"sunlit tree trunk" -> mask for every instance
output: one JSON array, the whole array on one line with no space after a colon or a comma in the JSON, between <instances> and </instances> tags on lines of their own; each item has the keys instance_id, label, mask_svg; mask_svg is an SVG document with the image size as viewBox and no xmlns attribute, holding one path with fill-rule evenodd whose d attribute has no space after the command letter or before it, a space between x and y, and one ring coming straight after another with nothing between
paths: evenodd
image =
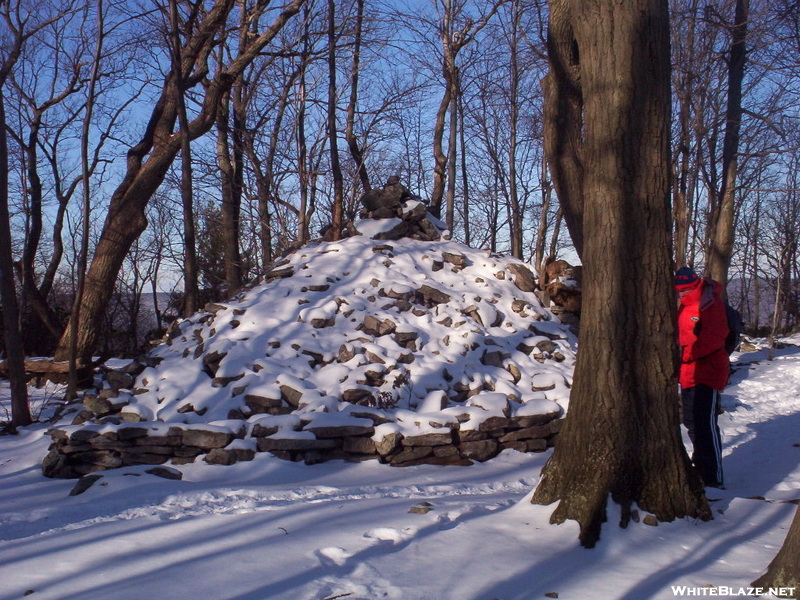
<instances>
[{"instance_id":1,"label":"sunlit tree trunk","mask_svg":"<svg viewBox=\"0 0 800 600\"><path fill-rule=\"evenodd\" d=\"M68 402L76 397L79 380L79 370L87 367L87 357L78 353L78 331L81 324L80 315L85 289L86 273L89 254L89 240L91 221L91 206L89 137L96 97L96 86L100 75L101 63L105 33L104 25L103 4L102 0L97 0L95 7L96 11L96 43L91 72L87 88L87 94L80 143L80 158L82 182L82 229L78 255L76 260L77 284L67 333L69 340L69 363L68 382L65 398Z\"/></svg>"},{"instance_id":2,"label":"sunlit tree trunk","mask_svg":"<svg viewBox=\"0 0 800 600\"><path fill-rule=\"evenodd\" d=\"M358 100L362 35L364 12L364 0L356 0L356 15L355 30L353 36L353 51L350 84L350 96L347 109L346 128L346 138L349 150L356 167L363 192L369 191L371 187L363 151L359 145L355 130L355 118Z\"/></svg>"},{"instance_id":3,"label":"sunlit tree trunk","mask_svg":"<svg viewBox=\"0 0 800 600\"><path fill-rule=\"evenodd\" d=\"M332 239L337 240L341 239L343 226L344 203L343 178L339 158L336 106L337 97L336 86L336 17L334 0L328 0L328 96L327 100L328 134L330 153L331 172L334 188L331 223Z\"/></svg>"},{"instance_id":4,"label":"sunlit tree trunk","mask_svg":"<svg viewBox=\"0 0 800 600\"><path fill-rule=\"evenodd\" d=\"M787 536L782 547L777 555L770 564L765 574L752 583L752 587L771 588L794 588L796 594L800 589L800 506L798 506Z\"/></svg>"},{"instance_id":5,"label":"sunlit tree trunk","mask_svg":"<svg viewBox=\"0 0 800 600\"><path fill-rule=\"evenodd\" d=\"M728 79L728 92L725 133L723 142L722 185L719 195L719 211L713 226L713 234L708 254L707 272L714 279L720 282L724 289L727 284L734 239L735 196L740 133L742 116L742 88L746 58L747 25L749 10L749 0L737 0L733 27Z\"/></svg>"},{"instance_id":6,"label":"sunlit tree trunk","mask_svg":"<svg viewBox=\"0 0 800 600\"><path fill-rule=\"evenodd\" d=\"M80 308L80 324L77 351L80 357L90 358L97 343L114 286L127 252L146 227L145 210L149 201L162 182L180 149L180 136L173 131L177 113L177 91L175 79L171 75L166 78L161 95L151 114L150 121L139 143L128 152L125 176L112 195L107 215L86 279L86 294ZM210 130L215 122L217 108L222 97L228 92L238 76L277 35L287 21L300 10L305 0L292 0L278 14L271 25L262 31L242 53L234 57L230 65L205 82L201 108L189 124L190 138L196 139ZM225 23L235 0L217 0L204 14L196 30L183 46L181 63L185 74L197 83L207 75L206 60L208 53L216 43L216 36ZM62 336L55 354L57 359L68 356L69 336Z\"/></svg>"}]
</instances>

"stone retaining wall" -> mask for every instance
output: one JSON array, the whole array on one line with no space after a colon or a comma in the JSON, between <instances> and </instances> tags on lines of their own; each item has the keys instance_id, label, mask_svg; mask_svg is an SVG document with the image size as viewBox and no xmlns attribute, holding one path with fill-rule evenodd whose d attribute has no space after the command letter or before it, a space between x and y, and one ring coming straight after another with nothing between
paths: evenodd
<instances>
[{"instance_id":1,"label":"stone retaining wall","mask_svg":"<svg viewBox=\"0 0 800 600\"><path fill-rule=\"evenodd\" d=\"M300 420L296 436L275 437L278 432L258 424L231 423L227 426L186 427L150 423L64 427L50 430L53 442L42 465L45 476L61 478L77 478L92 472L134 465L185 464L201 459L210 464L232 464L253 459L257 452L269 452L280 458L312 464L332 459L355 461L375 459L393 466L407 466L421 464L466 465L490 459L506 449L537 453L552 445L563 421L549 414L515 418L490 417L477 429L461 430L458 423L438 428L435 432L410 436L395 431L377 439L374 426L347 426L304 429L310 423ZM371 418L372 413L353 413L354 417Z\"/></svg>"}]
</instances>

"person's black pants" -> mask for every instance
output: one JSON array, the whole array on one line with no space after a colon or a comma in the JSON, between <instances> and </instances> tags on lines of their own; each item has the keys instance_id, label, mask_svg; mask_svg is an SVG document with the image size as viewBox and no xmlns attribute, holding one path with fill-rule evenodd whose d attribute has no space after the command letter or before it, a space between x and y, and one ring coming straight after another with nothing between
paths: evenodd
<instances>
[{"instance_id":1,"label":"person's black pants","mask_svg":"<svg viewBox=\"0 0 800 600\"><path fill-rule=\"evenodd\" d=\"M703 384L699 384L693 387L682 389L683 421L688 430L689 436L693 444L693 451L692 460L702 477L706 486L721 487L723 483L721 452L721 438L717 420L717 407L721 393Z\"/></svg>"}]
</instances>

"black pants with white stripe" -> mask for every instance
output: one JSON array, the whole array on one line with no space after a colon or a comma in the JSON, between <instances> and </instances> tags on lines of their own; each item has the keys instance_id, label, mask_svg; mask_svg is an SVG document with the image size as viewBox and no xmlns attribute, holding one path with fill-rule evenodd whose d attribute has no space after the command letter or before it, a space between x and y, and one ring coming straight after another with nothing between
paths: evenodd
<instances>
[{"instance_id":1,"label":"black pants with white stripe","mask_svg":"<svg viewBox=\"0 0 800 600\"><path fill-rule=\"evenodd\" d=\"M693 387L682 389L683 417L683 422L687 429L694 448L692 458L693 463L700 473L706 486L721 487L723 483L721 452L721 438L717 420L717 407L720 397L720 393L707 385L699 384Z\"/></svg>"}]
</instances>

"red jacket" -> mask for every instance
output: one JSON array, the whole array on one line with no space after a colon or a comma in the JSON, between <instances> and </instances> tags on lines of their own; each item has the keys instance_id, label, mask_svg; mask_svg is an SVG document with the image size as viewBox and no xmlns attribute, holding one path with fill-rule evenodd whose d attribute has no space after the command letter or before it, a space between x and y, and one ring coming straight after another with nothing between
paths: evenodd
<instances>
[{"instance_id":1,"label":"red jacket","mask_svg":"<svg viewBox=\"0 0 800 600\"><path fill-rule=\"evenodd\" d=\"M724 303L721 297L722 288L719 283L709 279L703 279L696 287L680 298L678 312L678 337L681 354L681 363L679 379L680 385L686 389L701 383L720 391L727 385L730 369L728 355L724 347L724 343L729 331Z\"/></svg>"}]
</instances>

